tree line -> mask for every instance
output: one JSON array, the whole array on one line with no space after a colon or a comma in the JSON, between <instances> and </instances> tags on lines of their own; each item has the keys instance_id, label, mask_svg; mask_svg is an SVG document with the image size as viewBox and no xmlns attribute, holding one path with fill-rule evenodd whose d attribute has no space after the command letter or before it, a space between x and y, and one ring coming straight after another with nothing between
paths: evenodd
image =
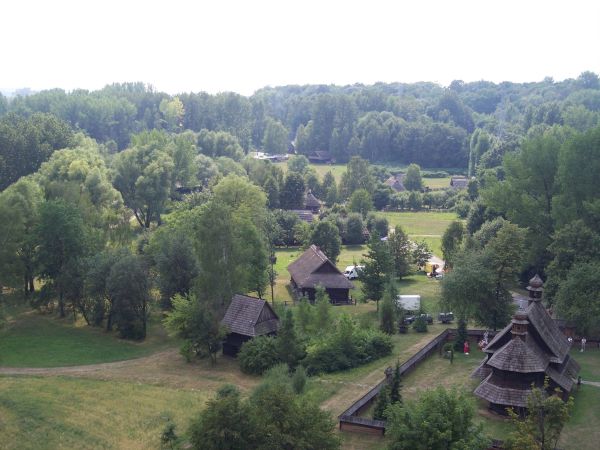
<instances>
[{"instance_id":1,"label":"tree line","mask_svg":"<svg viewBox=\"0 0 600 450\"><path fill-rule=\"evenodd\" d=\"M262 149L270 153L285 153L293 141L296 152L307 155L319 150L328 151L338 162L346 162L357 155L374 162L404 164L417 163L424 167L466 167L481 159L496 164L505 152L515 148L528 132L541 126L564 125L582 131L600 124L600 81L594 72L583 72L578 78L556 82L550 78L534 83L492 83L483 81L470 83L455 80L447 88L431 83L378 83L374 85L333 86L329 85L288 86L262 89L247 97L232 93L210 95L206 93L186 93L170 96L142 83L111 84L98 91L75 90L71 92L55 89L8 99L0 95L0 115L12 115L25 119L37 113L51 114L77 131L82 131L115 152L131 146L131 136L146 130L226 132L235 137L243 150Z\"/></svg>"}]
</instances>

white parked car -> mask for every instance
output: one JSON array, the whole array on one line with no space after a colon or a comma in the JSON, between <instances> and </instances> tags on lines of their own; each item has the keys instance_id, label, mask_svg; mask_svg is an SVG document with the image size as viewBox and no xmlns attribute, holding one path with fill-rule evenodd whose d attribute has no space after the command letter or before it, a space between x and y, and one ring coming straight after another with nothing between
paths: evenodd
<instances>
[{"instance_id":1,"label":"white parked car","mask_svg":"<svg viewBox=\"0 0 600 450\"><path fill-rule=\"evenodd\" d=\"M351 280L359 278L360 274L364 268L364 266L362 265L352 265L346 267L343 273L344 276L350 280Z\"/></svg>"}]
</instances>

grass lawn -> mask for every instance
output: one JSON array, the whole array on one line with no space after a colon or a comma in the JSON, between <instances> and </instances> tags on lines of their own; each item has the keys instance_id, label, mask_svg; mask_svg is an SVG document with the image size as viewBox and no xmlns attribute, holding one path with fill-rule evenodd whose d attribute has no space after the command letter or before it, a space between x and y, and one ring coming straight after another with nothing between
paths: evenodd
<instances>
[{"instance_id":1,"label":"grass lawn","mask_svg":"<svg viewBox=\"0 0 600 450\"><path fill-rule=\"evenodd\" d=\"M423 184L431 189L450 188L450 185L451 177L437 178L432 178L422 177Z\"/></svg>"},{"instance_id":2,"label":"grass lawn","mask_svg":"<svg viewBox=\"0 0 600 450\"><path fill-rule=\"evenodd\" d=\"M151 324L148 337L144 342L138 343L119 339L113 334L106 333L102 329L86 326L75 326L67 319L60 320L48 315L42 315L34 312L20 314L10 320L8 324L0 333L0 365L12 367L52 367L89 364L122 360L144 356L173 344L167 336L159 323Z\"/></svg>"},{"instance_id":3,"label":"grass lawn","mask_svg":"<svg viewBox=\"0 0 600 450\"><path fill-rule=\"evenodd\" d=\"M177 433L181 432L195 413L203 408L205 402L213 392L205 391L176 389L136 383L91 380L60 377L43 378L29 377L0 377L0 440L3 449L37 449L70 448L90 449L105 448L160 448L160 435L170 417L178 426Z\"/></svg>"},{"instance_id":4,"label":"grass lawn","mask_svg":"<svg viewBox=\"0 0 600 450\"><path fill-rule=\"evenodd\" d=\"M570 354L581 366L581 370L579 374L583 380L589 381L600 382L600 349L595 348L588 344L587 348L585 352L580 352L578 343L575 342Z\"/></svg>"}]
</instances>

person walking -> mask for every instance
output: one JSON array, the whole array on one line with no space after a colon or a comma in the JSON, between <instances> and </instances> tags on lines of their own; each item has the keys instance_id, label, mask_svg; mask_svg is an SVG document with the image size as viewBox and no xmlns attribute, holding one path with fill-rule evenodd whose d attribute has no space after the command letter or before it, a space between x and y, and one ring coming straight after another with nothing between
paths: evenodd
<instances>
[{"instance_id":1,"label":"person walking","mask_svg":"<svg viewBox=\"0 0 600 450\"><path fill-rule=\"evenodd\" d=\"M585 351L586 343L587 341L585 337L582 337L581 342L581 350L579 351L583 352Z\"/></svg>"},{"instance_id":2,"label":"person walking","mask_svg":"<svg viewBox=\"0 0 600 450\"><path fill-rule=\"evenodd\" d=\"M464 342L463 351L465 355L469 355L470 348L469 343L466 339Z\"/></svg>"}]
</instances>

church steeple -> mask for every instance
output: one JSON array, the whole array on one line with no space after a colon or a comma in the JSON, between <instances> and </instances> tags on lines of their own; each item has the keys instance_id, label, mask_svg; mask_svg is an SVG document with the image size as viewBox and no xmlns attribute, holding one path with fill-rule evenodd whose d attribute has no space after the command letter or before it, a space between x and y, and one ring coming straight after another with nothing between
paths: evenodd
<instances>
[{"instance_id":1,"label":"church steeple","mask_svg":"<svg viewBox=\"0 0 600 450\"><path fill-rule=\"evenodd\" d=\"M543 288L543 281L537 273L533 278L529 280L529 284L527 288L526 288L529 292L529 306L534 302L540 302L542 298Z\"/></svg>"}]
</instances>

